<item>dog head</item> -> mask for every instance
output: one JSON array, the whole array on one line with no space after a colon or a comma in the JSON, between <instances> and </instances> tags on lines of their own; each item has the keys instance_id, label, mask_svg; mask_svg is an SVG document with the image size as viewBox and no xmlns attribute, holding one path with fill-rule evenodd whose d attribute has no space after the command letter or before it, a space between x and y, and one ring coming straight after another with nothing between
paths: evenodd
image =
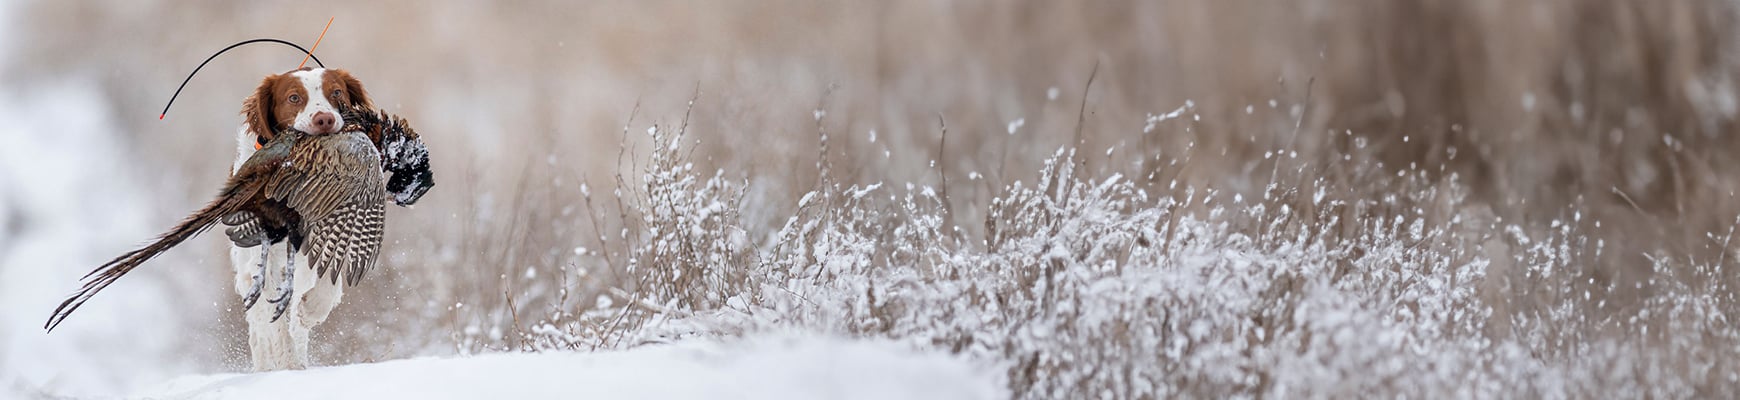
<instances>
[{"instance_id":1,"label":"dog head","mask_svg":"<svg viewBox=\"0 0 1740 400\"><path fill-rule=\"evenodd\" d=\"M335 133L346 124L342 117L347 110L372 108L372 104L360 81L345 71L336 69L303 68L265 77L252 95L245 99L242 112L247 131L256 139L256 146L269 142L279 130L294 129L316 135Z\"/></svg>"}]
</instances>

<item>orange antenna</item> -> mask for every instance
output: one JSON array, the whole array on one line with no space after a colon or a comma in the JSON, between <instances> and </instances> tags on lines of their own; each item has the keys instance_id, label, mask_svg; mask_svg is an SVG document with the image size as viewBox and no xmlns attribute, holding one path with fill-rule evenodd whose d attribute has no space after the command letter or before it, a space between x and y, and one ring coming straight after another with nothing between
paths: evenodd
<instances>
[{"instance_id":1,"label":"orange antenna","mask_svg":"<svg viewBox=\"0 0 1740 400\"><path fill-rule=\"evenodd\" d=\"M318 46L323 39L325 34L330 27L335 17L329 17L329 20L325 27L308 53L299 65L298 70L304 67L309 57L312 57L312 52L318 49Z\"/></svg>"}]
</instances>

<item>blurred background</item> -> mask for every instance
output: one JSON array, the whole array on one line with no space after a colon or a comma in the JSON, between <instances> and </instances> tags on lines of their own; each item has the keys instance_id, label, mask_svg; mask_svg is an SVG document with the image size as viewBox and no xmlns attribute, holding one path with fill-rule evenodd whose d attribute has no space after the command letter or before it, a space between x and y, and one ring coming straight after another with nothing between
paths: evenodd
<instances>
[{"instance_id":1,"label":"blurred background","mask_svg":"<svg viewBox=\"0 0 1740 400\"><path fill-rule=\"evenodd\" d=\"M1317 162L1359 153L1375 175L1417 171L1467 187L1470 201L1456 206L1542 229L1551 221L1574 220L1608 250L1577 264L1615 290L1601 293L1616 304L1644 301L1645 252L1666 249L1700 258L1733 258L1709 234L1728 231L1737 212L1736 63L1735 4L1727 1L1389 1L1385 0L998 2L899 1L299 2L11 1L0 10L0 223L0 388L107 394L184 374L246 370L245 333L222 240L206 235L165 254L91 302L52 335L43 335L40 322L85 271L155 235L210 198L230 170L241 102L264 76L293 69L302 56L284 46L256 45L230 51L195 76L163 121L157 114L186 74L213 52L239 40L270 36L310 46L329 17L337 17L316 53L327 65L359 76L377 106L411 120L431 149L437 184L415 208L391 208L383 263L314 334L316 364L334 364L507 349L514 294L522 308L567 289L546 282L565 275L581 300L612 284L597 233L621 228L607 195L588 205L580 189L609 194L618 173L633 181L648 126L681 124L692 97L689 134L697 167L747 183L744 214L757 244L790 215L798 198L816 185L818 156L831 159L834 176L847 183L908 182L944 187L965 235L981 234L984 206L1005 184L1034 179L1044 158L1064 146L1079 145L1094 173L1143 179L1157 191L1190 186L1259 194L1274 178L1278 150ZM1323 177L1357 187L1368 175L1334 170Z\"/></svg>"}]
</instances>

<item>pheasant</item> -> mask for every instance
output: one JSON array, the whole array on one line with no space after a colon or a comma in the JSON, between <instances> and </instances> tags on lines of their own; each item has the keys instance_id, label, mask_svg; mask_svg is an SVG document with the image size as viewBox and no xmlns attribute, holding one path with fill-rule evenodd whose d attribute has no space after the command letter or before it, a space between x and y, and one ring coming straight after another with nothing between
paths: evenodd
<instances>
[{"instance_id":1,"label":"pheasant","mask_svg":"<svg viewBox=\"0 0 1740 400\"><path fill-rule=\"evenodd\" d=\"M346 111L343 118L348 123L343 132L360 132L369 138L381 156L381 169L393 175L386 183L387 194L400 206L410 206L431 188L434 183L425 146L414 129L402 118L379 111L359 110ZM262 253L268 252L271 244L280 242L287 234L281 227L273 226L271 216L262 220L247 211L240 211L224 217L221 222L229 227L225 233L237 247L260 247ZM251 308L264 284L257 274L253 280L253 287L244 299L246 308ZM360 281L364 269L347 271L345 283L354 286ZM319 263L321 253L309 252L309 261ZM259 275L264 275L266 267L264 262L269 258L262 256ZM330 278L332 283L337 284L339 274L333 273ZM323 277L327 276L323 265L317 273ZM291 246L300 246L295 241Z\"/></svg>"},{"instance_id":2,"label":"pheasant","mask_svg":"<svg viewBox=\"0 0 1740 400\"><path fill-rule=\"evenodd\" d=\"M346 128L328 135L312 135L292 129L281 132L254 154L232 175L214 200L145 247L122 254L85 275L83 287L60 304L44 326L51 331L98 292L152 258L222 221L236 223L229 233L233 241L263 245L287 239L290 251L277 296L268 301L277 304L273 320L284 313L290 300L295 252L302 251L321 277L331 271L334 281L341 272L352 285L376 263L384 230L384 213L388 185L382 171L393 165L383 162L380 148L389 144L385 135L393 124L377 124L375 131L348 124ZM394 199L401 204L413 203L433 182L404 182ZM427 157L400 157L389 158L396 163L422 163L421 170L405 173L407 179L428 178ZM254 293L244 297L244 304L251 308L258 298L261 279L256 279ZM413 132L408 140L401 136L397 144L411 143L419 150L423 148ZM266 266L262 256L261 275Z\"/></svg>"}]
</instances>

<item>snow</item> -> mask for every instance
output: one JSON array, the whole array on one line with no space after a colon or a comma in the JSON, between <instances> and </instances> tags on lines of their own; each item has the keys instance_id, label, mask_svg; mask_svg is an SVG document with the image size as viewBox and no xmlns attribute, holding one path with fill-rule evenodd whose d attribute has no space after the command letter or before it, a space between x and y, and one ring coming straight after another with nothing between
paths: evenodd
<instances>
[{"instance_id":1,"label":"snow","mask_svg":"<svg viewBox=\"0 0 1740 400\"><path fill-rule=\"evenodd\" d=\"M1184 112L1191 109L1195 106L1193 101L1187 100L1185 104L1167 113L1157 115L1153 114L1149 114L1146 120L1146 124L1143 129L1143 133L1150 133L1156 128L1158 124L1167 120L1178 118Z\"/></svg>"},{"instance_id":2,"label":"snow","mask_svg":"<svg viewBox=\"0 0 1740 400\"><path fill-rule=\"evenodd\" d=\"M71 396L110 394L189 371L190 363L170 339L178 336L175 324L129 324L138 320L175 320L172 307L166 307L175 292L165 274L155 272L137 273L125 283L106 291L50 336L41 329L52 307L76 287L80 275L121 251L115 245L129 246L153 233L146 220L155 205L151 198L130 196L129 201L111 202L90 194L108 191L142 194L141 180L120 141L114 140L115 122L99 87L88 80L37 80L0 89L0 119L10 121L0 128L0 189L0 399L23 397L39 389ZM16 36L10 32L13 3L0 2L0 66ZM113 340L122 333L128 340Z\"/></svg>"},{"instance_id":3,"label":"snow","mask_svg":"<svg viewBox=\"0 0 1740 400\"><path fill-rule=\"evenodd\" d=\"M0 127L0 167L0 213L9 215L0 229L11 231L0 245L0 321L0 399L14 386L43 389L70 395L113 393L191 370L191 361L180 355L171 338L186 334L174 324L133 324L139 320L175 321L175 289L166 269L142 270L130 275L125 283L104 291L50 336L41 329L51 309L78 285L79 277L126 247L154 233L146 221L153 206L148 198L134 196L129 202L109 202L89 194L107 192L144 193L138 182L150 182L135 175L119 142L110 137L114 124L107 118L95 86L58 82L42 84L44 90L23 90L32 94L32 101L20 101L12 91L0 95L0 117L15 122ZM168 256L163 264L192 264ZM117 341L114 337L124 334L129 340Z\"/></svg>"},{"instance_id":4,"label":"snow","mask_svg":"<svg viewBox=\"0 0 1740 400\"><path fill-rule=\"evenodd\" d=\"M502 353L456 358L423 358L280 372L182 377L135 394L141 397L160 399L468 399L491 398L528 399L553 398L671 399L996 399L1009 397L994 374L959 357L930 352L918 352L895 342L854 340L789 334L775 334L733 342L688 341L680 344L645 346L623 351L590 353L578 352Z\"/></svg>"}]
</instances>

